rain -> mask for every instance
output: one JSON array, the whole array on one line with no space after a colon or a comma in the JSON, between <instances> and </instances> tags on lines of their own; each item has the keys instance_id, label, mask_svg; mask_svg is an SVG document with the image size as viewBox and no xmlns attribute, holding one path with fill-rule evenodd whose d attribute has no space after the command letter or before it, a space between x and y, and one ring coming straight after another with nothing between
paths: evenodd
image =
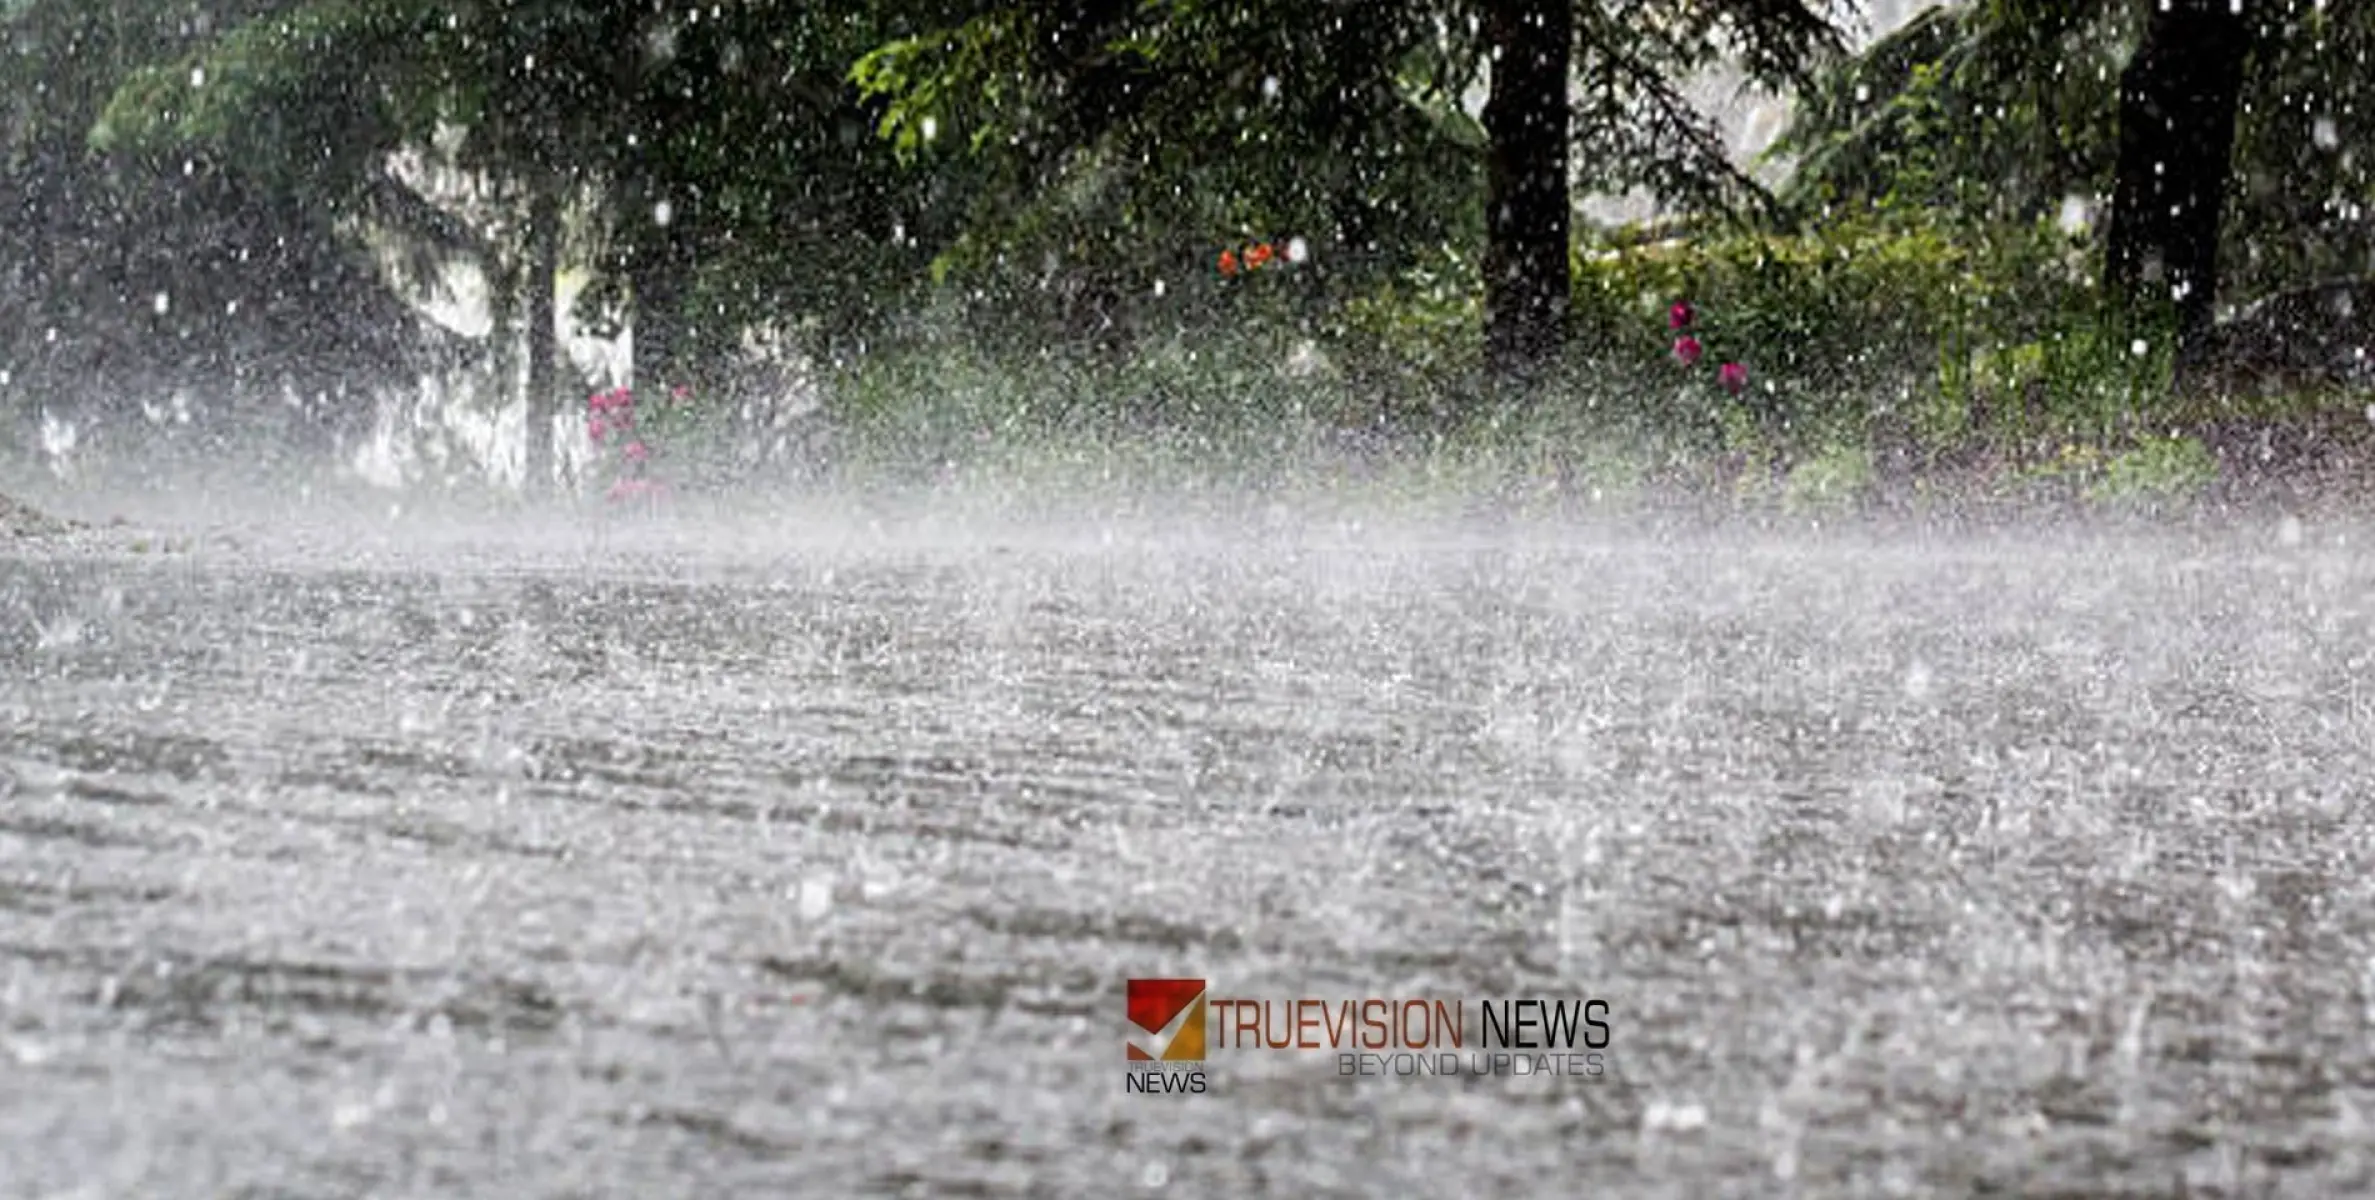
<instances>
[{"instance_id":1,"label":"rain","mask_svg":"<svg viewBox=\"0 0 2375 1200\"><path fill-rule=\"evenodd\" d=\"M2375 90L2375 8L2300 0L2094 0L2064 4L1688 0L650 5L583 0L11 0L0 4L0 1196L1296 1195L2339 1196L2375 1190Z\"/></svg>"}]
</instances>

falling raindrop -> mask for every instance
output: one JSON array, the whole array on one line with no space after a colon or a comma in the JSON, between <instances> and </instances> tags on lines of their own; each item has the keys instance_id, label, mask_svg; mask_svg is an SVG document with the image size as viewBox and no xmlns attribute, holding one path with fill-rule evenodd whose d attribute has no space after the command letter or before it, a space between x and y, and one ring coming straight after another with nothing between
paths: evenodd
<instances>
[{"instance_id":1,"label":"falling raindrop","mask_svg":"<svg viewBox=\"0 0 2375 1200\"><path fill-rule=\"evenodd\" d=\"M207 77L205 68L201 65L193 68L190 75L190 86L194 89L206 87Z\"/></svg>"},{"instance_id":2,"label":"falling raindrop","mask_svg":"<svg viewBox=\"0 0 2375 1200\"><path fill-rule=\"evenodd\" d=\"M162 316L169 313L171 305L170 297L168 293L160 291L155 296L152 303L153 310L157 315Z\"/></svg>"},{"instance_id":3,"label":"falling raindrop","mask_svg":"<svg viewBox=\"0 0 2375 1200\"><path fill-rule=\"evenodd\" d=\"M801 882L797 890L797 908L801 919L812 921L820 919L829 913L833 904L833 893L831 881L820 878L811 878Z\"/></svg>"},{"instance_id":4,"label":"falling raindrop","mask_svg":"<svg viewBox=\"0 0 2375 1200\"><path fill-rule=\"evenodd\" d=\"M2313 143L2321 150L2332 151L2339 147L2340 139L2336 122L2329 116L2320 116L2313 122L2312 129Z\"/></svg>"},{"instance_id":5,"label":"falling raindrop","mask_svg":"<svg viewBox=\"0 0 2375 1200\"><path fill-rule=\"evenodd\" d=\"M1917 660L1911 664L1904 677L1902 685L1903 693L1907 699L1918 702L1928 699L1933 691L1934 679L1931 669L1924 663Z\"/></svg>"},{"instance_id":6,"label":"falling raindrop","mask_svg":"<svg viewBox=\"0 0 2375 1200\"><path fill-rule=\"evenodd\" d=\"M663 199L655 204L653 211L653 219L656 225L663 227L670 225L673 217L673 208L670 201Z\"/></svg>"}]
</instances>

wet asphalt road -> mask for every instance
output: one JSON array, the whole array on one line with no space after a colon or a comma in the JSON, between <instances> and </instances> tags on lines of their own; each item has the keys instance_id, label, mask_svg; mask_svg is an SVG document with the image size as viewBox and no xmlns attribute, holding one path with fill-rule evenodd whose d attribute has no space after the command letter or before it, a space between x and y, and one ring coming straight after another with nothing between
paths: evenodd
<instances>
[{"instance_id":1,"label":"wet asphalt road","mask_svg":"<svg viewBox=\"0 0 2375 1200\"><path fill-rule=\"evenodd\" d=\"M11 1196L582 1196L860 1194L2347 1195L2375 1188L2375 572L2367 530L1760 536L1539 526L1065 527L703 529L662 524L528 539L370 537L132 547L123 536L0 548L0 1194ZM1217 997L1600 997L1611 1015L1604 1077L1344 1078L1328 1053L1214 1049L1201 1096L1126 1094L1124 979L1199 976Z\"/></svg>"}]
</instances>

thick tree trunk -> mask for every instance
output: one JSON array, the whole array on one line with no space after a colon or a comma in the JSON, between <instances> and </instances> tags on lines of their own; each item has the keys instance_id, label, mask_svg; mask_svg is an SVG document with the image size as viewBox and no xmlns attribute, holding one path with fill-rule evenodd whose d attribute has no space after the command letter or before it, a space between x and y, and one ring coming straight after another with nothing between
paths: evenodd
<instances>
[{"instance_id":1,"label":"thick tree trunk","mask_svg":"<svg viewBox=\"0 0 2375 1200\"><path fill-rule=\"evenodd\" d=\"M1487 0L1487 31L1493 53L1489 97L1482 117L1489 140L1486 208L1487 244L1484 260L1487 356L1494 373L1504 379L1527 379L1558 354L1564 342L1571 290L1569 244L1571 221L1568 160L1570 113L1567 90L1573 33L1571 0Z\"/></svg>"},{"instance_id":2,"label":"thick tree trunk","mask_svg":"<svg viewBox=\"0 0 2375 1200\"><path fill-rule=\"evenodd\" d=\"M674 388L694 384L686 367L682 331L683 288L686 266L675 235L669 228L654 228L633 251L628 273L632 298L632 384L638 396L655 403L667 399Z\"/></svg>"},{"instance_id":3,"label":"thick tree trunk","mask_svg":"<svg viewBox=\"0 0 2375 1200\"><path fill-rule=\"evenodd\" d=\"M2237 108L2249 43L2247 25L2230 0L2153 0L2142 44L2121 77L2119 155L2106 253L2106 281L2132 309L2173 299L2178 323L2177 358L2181 374L2199 363L2209 348L2215 313L2222 211L2230 177Z\"/></svg>"},{"instance_id":4,"label":"thick tree trunk","mask_svg":"<svg viewBox=\"0 0 2375 1200\"><path fill-rule=\"evenodd\" d=\"M527 337L528 370L524 440L523 490L532 496L548 489L553 477L553 420L558 380L558 351L556 299L560 232L560 197L556 182L540 177L533 185L529 218Z\"/></svg>"}]
</instances>

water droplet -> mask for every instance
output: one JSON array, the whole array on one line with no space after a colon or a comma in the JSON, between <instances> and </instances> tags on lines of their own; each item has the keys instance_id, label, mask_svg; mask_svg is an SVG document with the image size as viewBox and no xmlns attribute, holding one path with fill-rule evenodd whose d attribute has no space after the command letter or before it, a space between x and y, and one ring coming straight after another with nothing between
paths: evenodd
<instances>
[{"instance_id":1,"label":"water droplet","mask_svg":"<svg viewBox=\"0 0 2375 1200\"><path fill-rule=\"evenodd\" d=\"M160 291L155 296L153 300L153 308L155 313L160 316L165 315L169 312L171 303L168 293Z\"/></svg>"},{"instance_id":2,"label":"water droplet","mask_svg":"<svg viewBox=\"0 0 2375 1200\"><path fill-rule=\"evenodd\" d=\"M665 227L671 224L673 216L673 208L670 201L662 199L653 208L653 219L656 225Z\"/></svg>"},{"instance_id":3,"label":"water droplet","mask_svg":"<svg viewBox=\"0 0 2375 1200\"><path fill-rule=\"evenodd\" d=\"M190 75L190 87L195 88L202 88L206 85L207 79L205 68L201 65L193 68Z\"/></svg>"},{"instance_id":4,"label":"water droplet","mask_svg":"<svg viewBox=\"0 0 2375 1200\"><path fill-rule=\"evenodd\" d=\"M1643 1110L1642 1125L1645 1131L1693 1132L1704 1128L1708 1123L1708 1113L1702 1103L1670 1103L1663 1101L1653 1101Z\"/></svg>"},{"instance_id":5,"label":"water droplet","mask_svg":"<svg viewBox=\"0 0 2375 1200\"><path fill-rule=\"evenodd\" d=\"M821 919L829 912L833 904L833 890L830 880L818 878L801 881L797 894L797 908L801 919L813 921Z\"/></svg>"}]
</instances>

